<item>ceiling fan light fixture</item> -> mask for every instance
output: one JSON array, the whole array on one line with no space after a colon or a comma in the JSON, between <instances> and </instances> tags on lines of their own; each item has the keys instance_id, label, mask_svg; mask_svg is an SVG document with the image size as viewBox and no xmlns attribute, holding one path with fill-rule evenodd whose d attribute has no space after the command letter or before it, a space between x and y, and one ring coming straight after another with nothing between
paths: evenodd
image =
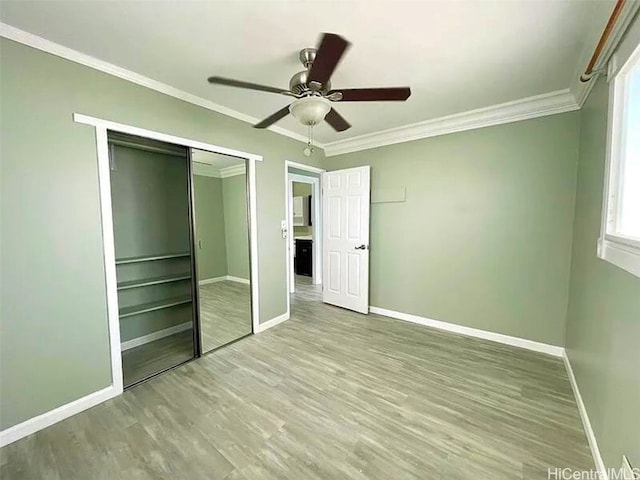
<instances>
[{"instance_id":1,"label":"ceiling fan light fixture","mask_svg":"<svg viewBox=\"0 0 640 480\"><path fill-rule=\"evenodd\" d=\"M289 111L298 121L304 125L315 125L324 120L324 119L331 109L331 102L324 98L317 96L310 96L294 101L289 107Z\"/></svg>"}]
</instances>

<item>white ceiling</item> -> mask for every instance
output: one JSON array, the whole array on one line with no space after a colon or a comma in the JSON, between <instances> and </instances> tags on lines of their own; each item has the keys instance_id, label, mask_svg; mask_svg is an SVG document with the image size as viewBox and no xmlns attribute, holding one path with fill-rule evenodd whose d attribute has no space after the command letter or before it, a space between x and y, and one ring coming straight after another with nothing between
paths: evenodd
<instances>
[{"instance_id":1,"label":"white ceiling","mask_svg":"<svg viewBox=\"0 0 640 480\"><path fill-rule=\"evenodd\" d=\"M549 1L515 0L401 1L397 0L319 1L231 0L201 1L5 1L0 1L0 15L3 22L256 118L263 118L291 102L289 97L207 84L206 78L212 74L285 88L292 74L302 69L296 54L301 48L315 45L321 31L340 33L353 44L332 78L335 88L411 85L413 94L407 102L339 103L336 108L354 127L338 134L325 124L316 127L315 139L324 143L567 88L573 77L588 39L601 29L612 9L613 1L555 0ZM276 125L304 135L306 129L289 116Z\"/></svg>"},{"instance_id":2,"label":"white ceiling","mask_svg":"<svg viewBox=\"0 0 640 480\"><path fill-rule=\"evenodd\" d=\"M193 149L192 152L192 161L194 164L198 164L197 167L204 172L220 175L222 170L231 167L245 166L245 160L234 157Z\"/></svg>"}]
</instances>

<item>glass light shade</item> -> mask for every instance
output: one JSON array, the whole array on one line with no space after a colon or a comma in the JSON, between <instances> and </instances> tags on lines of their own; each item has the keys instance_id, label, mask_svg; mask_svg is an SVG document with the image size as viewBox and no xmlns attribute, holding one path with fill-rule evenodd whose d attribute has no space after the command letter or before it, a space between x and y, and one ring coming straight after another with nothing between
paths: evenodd
<instances>
[{"instance_id":1,"label":"glass light shade","mask_svg":"<svg viewBox=\"0 0 640 480\"><path fill-rule=\"evenodd\" d=\"M311 96L296 100L289 106L290 113L300 122L305 125L315 125L322 121L330 110L331 108L331 102L323 98L315 96Z\"/></svg>"}]
</instances>

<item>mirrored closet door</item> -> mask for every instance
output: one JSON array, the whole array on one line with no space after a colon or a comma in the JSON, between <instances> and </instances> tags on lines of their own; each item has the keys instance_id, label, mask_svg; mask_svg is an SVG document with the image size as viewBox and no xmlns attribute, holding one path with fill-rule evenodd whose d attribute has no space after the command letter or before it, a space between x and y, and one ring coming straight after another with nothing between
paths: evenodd
<instances>
[{"instance_id":1,"label":"mirrored closet door","mask_svg":"<svg viewBox=\"0 0 640 480\"><path fill-rule=\"evenodd\" d=\"M245 160L234 157L196 150L191 150L192 161L197 281L199 294L199 318L202 352L208 352L252 333L248 199L247 178Z\"/></svg>"}]
</instances>

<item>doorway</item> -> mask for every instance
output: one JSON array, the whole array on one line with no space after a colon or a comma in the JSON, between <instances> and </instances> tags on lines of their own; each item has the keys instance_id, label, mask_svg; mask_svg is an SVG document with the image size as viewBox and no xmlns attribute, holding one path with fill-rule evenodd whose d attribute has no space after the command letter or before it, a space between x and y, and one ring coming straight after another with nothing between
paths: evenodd
<instances>
[{"instance_id":1,"label":"doorway","mask_svg":"<svg viewBox=\"0 0 640 480\"><path fill-rule=\"evenodd\" d=\"M321 194L321 176L324 170L287 161L285 165L287 209L286 227L287 233L287 281L290 294L302 289L315 289L320 290L322 282L322 235Z\"/></svg>"},{"instance_id":2,"label":"doorway","mask_svg":"<svg viewBox=\"0 0 640 480\"><path fill-rule=\"evenodd\" d=\"M369 313L369 265L370 181L370 166L355 167L327 172L321 169L287 161L285 165L286 203L286 219L282 224L283 235L287 240L287 284L289 289L288 308L290 313L291 298L330 304L365 314Z\"/></svg>"}]
</instances>

